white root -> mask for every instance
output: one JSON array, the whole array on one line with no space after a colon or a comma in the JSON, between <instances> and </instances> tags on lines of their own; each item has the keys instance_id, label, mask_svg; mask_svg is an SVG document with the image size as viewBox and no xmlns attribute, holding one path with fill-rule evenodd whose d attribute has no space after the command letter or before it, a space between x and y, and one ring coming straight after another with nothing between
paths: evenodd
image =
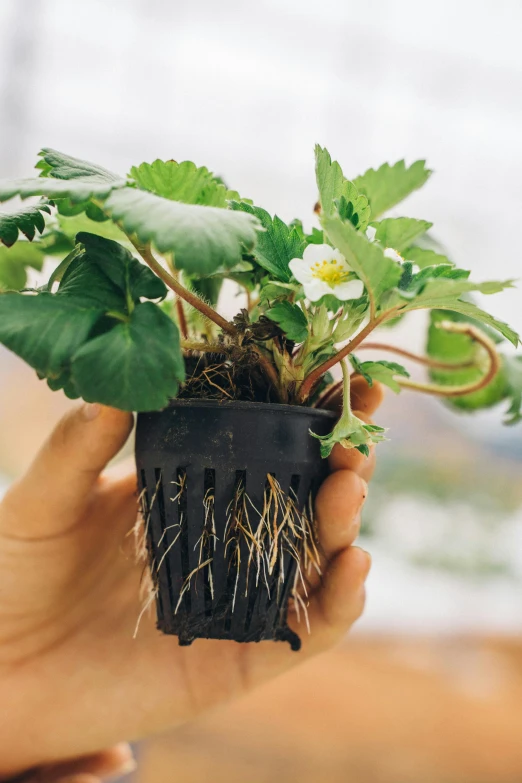
<instances>
[{"instance_id":1,"label":"white root","mask_svg":"<svg viewBox=\"0 0 522 783\"><path fill-rule=\"evenodd\" d=\"M291 594L299 623L303 615L309 634L310 625L307 607L308 595L307 577L314 570L321 576L321 560L315 533L312 500L310 496L304 510L299 512L295 490L285 493L274 476L267 474L262 510L258 509L248 494L243 478L237 483L234 494L227 507L223 543L224 557L228 559L233 578L232 613L235 609L242 570L246 568L244 596L248 595L249 587L264 584L271 599L270 579L277 571L277 596L284 588L289 568L288 557L295 562L296 568ZM215 489L211 487L206 490L203 501L204 519L202 532L193 549L199 551L198 564L185 579L173 614L178 612L184 597L191 587L192 582L204 568L208 568L208 587L214 600L214 583L212 565L218 541L215 514ZM152 510L155 504L161 483L161 475L148 509L145 489L140 496L141 512L134 528L136 556L142 562L147 556L147 538ZM183 526L183 511L178 522L165 528L158 543L161 547L169 530L177 529L177 533L157 564L152 564L153 573L158 574L168 555L179 542ZM136 634L142 617L152 605L157 594L157 586L148 568L144 586L143 605L136 629ZM186 488L186 474L180 474L179 481L172 482L178 489L171 502L178 502ZM247 554L246 562L240 555L244 546Z\"/></svg>"}]
</instances>

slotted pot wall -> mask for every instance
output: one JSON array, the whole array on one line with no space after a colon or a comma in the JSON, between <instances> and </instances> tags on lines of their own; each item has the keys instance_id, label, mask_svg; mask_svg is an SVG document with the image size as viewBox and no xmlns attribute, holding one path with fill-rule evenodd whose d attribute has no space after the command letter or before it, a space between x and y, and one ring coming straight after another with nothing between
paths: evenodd
<instances>
[{"instance_id":1,"label":"slotted pot wall","mask_svg":"<svg viewBox=\"0 0 522 783\"><path fill-rule=\"evenodd\" d=\"M229 639L242 642L270 639L287 641L297 650L300 642L287 626L287 605L297 566L288 551L284 552L271 575L266 573L259 580L256 569L245 567L249 557L247 542L242 538L239 547L241 563L238 580L234 547L225 548L225 529L238 488L244 485L252 515L262 508L268 473L274 476L285 494L291 494L300 510L316 491L327 470L326 460L321 460L318 441L310 436L309 430L323 435L331 430L336 416L330 412L295 406L227 401L175 400L164 411L138 414L136 440L136 460L145 513L149 554L157 589L158 628L165 633L178 635L180 644L189 644L196 638ZM209 497L213 503L215 535L201 543L202 531L209 526ZM280 523L283 510L279 509L277 518ZM212 563L200 568L210 558Z\"/></svg>"}]
</instances>

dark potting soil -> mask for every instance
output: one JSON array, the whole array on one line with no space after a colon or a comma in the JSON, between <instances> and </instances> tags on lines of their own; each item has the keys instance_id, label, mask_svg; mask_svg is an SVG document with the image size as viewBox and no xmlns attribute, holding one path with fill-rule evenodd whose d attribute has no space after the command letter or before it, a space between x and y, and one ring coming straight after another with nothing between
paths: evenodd
<instances>
[{"instance_id":1,"label":"dark potting soil","mask_svg":"<svg viewBox=\"0 0 522 783\"><path fill-rule=\"evenodd\" d=\"M185 357L186 380L179 392L178 399L237 400L255 402L277 402L273 389L267 381L266 377L260 369L256 357L243 352L241 363L233 362L224 354L204 354Z\"/></svg>"}]
</instances>

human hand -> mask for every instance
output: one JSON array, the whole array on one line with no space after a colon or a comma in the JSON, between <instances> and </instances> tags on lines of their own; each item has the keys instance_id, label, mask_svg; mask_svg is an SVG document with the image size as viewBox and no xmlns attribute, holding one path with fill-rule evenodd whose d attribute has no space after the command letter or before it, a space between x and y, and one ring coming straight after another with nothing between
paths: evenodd
<instances>
[{"instance_id":1,"label":"human hand","mask_svg":"<svg viewBox=\"0 0 522 783\"><path fill-rule=\"evenodd\" d=\"M8 783L101 783L102 779L109 777L113 779L128 774L136 769L136 765L130 745L126 743L121 743L109 749L71 760L55 763L40 765L14 777L9 777Z\"/></svg>"},{"instance_id":2,"label":"human hand","mask_svg":"<svg viewBox=\"0 0 522 783\"><path fill-rule=\"evenodd\" d=\"M136 520L137 494L135 473L123 476L113 471L99 476L106 464L120 449L132 429L131 415L104 407L83 405L63 419L26 474L7 494L0 505L0 703L3 707L0 723L0 775L8 776L35 767L60 763L63 770L67 758L74 773L97 774L94 762L103 749L181 724L213 705L239 695L338 642L364 609L364 582L370 566L369 555L352 544L358 533L360 514L375 459L336 447L330 458L331 474L322 485L315 504L319 537L323 553L323 579L313 582L308 610L312 631L310 636L294 614L288 619L292 628L300 633L304 645L298 655L285 645L273 643L246 644L199 639L189 648L177 646L177 639L158 633L153 616L143 619L136 639L132 638L140 610L139 588L143 567L135 564L128 536ZM362 378L352 382L354 407L369 416L381 402L381 387L368 388Z\"/></svg>"}]
</instances>

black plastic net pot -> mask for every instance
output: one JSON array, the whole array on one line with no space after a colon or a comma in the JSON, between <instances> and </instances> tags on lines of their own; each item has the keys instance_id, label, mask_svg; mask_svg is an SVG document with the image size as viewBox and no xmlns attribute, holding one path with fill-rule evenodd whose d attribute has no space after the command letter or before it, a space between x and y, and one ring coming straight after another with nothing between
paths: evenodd
<instances>
[{"instance_id":1,"label":"black plastic net pot","mask_svg":"<svg viewBox=\"0 0 522 783\"><path fill-rule=\"evenodd\" d=\"M308 433L326 434L331 430L336 416L331 412L296 406L245 402L187 399L173 401L166 410L138 415L136 442L136 458L150 566L156 593L158 628L165 633L177 635L182 646L198 638L228 639L243 642L267 640L287 640L296 651L301 640L287 625L287 605L293 589L317 553L311 509L312 500L327 471L327 462L320 457L319 442Z\"/></svg>"}]
</instances>

